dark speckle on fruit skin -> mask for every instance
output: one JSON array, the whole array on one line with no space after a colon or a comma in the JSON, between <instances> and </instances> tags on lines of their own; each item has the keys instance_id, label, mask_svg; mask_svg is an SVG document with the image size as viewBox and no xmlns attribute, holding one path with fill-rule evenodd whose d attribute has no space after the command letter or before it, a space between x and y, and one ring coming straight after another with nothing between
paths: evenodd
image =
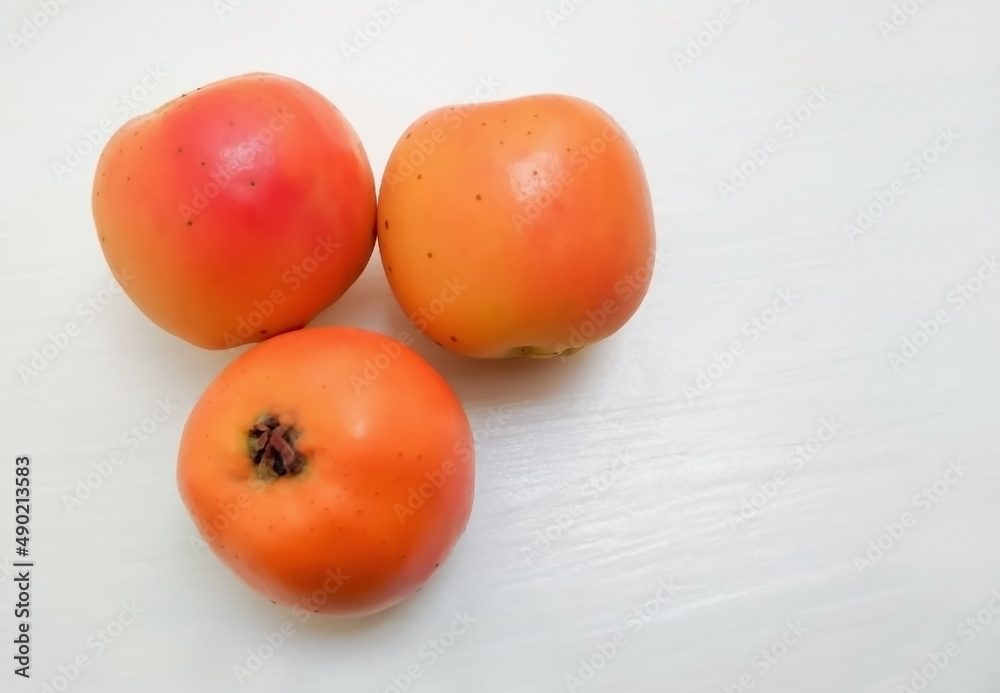
<instances>
[{"instance_id":1,"label":"dark speckle on fruit skin","mask_svg":"<svg viewBox=\"0 0 1000 693\"><path fill-rule=\"evenodd\" d=\"M384 223L384 228L387 229L389 228L389 222L387 219Z\"/></svg>"},{"instance_id":2,"label":"dark speckle on fruit skin","mask_svg":"<svg viewBox=\"0 0 1000 693\"><path fill-rule=\"evenodd\" d=\"M479 194L476 195L476 200L481 200L482 198L483 197Z\"/></svg>"}]
</instances>

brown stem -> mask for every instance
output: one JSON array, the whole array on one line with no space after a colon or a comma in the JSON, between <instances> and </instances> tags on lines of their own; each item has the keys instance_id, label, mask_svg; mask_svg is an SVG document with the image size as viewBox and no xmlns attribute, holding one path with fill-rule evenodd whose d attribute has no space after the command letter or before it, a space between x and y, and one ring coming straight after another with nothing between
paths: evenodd
<instances>
[{"instance_id":1,"label":"brown stem","mask_svg":"<svg viewBox=\"0 0 1000 693\"><path fill-rule=\"evenodd\" d=\"M248 433L248 443L249 455L258 471L264 477L281 477L287 475L297 475L303 470L306 460L294 445L299 435L296 429L291 425L282 423L273 414L266 414L261 416Z\"/></svg>"}]
</instances>

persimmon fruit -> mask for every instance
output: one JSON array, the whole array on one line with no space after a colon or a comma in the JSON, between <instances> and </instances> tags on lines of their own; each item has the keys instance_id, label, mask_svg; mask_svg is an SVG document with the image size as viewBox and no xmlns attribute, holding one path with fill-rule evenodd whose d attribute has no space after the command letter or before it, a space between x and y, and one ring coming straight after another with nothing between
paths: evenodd
<instances>
[{"instance_id":1,"label":"persimmon fruit","mask_svg":"<svg viewBox=\"0 0 1000 693\"><path fill-rule=\"evenodd\" d=\"M294 79L266 73L253 73L214 82L127 122L111 137L98 161L92 193L92 210L100 246L111 269L129 297L155 324L199 347L220 349L257 341L301 327L341 296L363 271L375 244L375 181L363 146L347 119L324 96Z\"/></svg>"},{"instance_id":2,"label":"persimmon fruit","mask_svg":"<svg viewBox=\"0 0 1000 693\"><path fill-rule=\"evenodd\" d=\"M386 336L355 328L325 327L287 333L251 347L221 372L198 400L184 427L178 457L177 478L180 494L205 543L245 583L269 599L300 612L350 616L370 614L392 606L418 590L444 562L466 527L473 501L474 445L470 426L459 400L443 378L411 348Z\"/></svg>"},{"instance_id":3,"label":"persimmon fruit","mask_svg":"<svg viewBox=\"0 0 1000 693\"><path fill-rule=\"evenodd\" d=\"M611 116L587 100L545 93L503 101L440 108L420 117L404 132L392 152L380 186L377 225L381 258L391 291L411 321L434 341L456 352L476 357L553 356L571 353L613 334L634 314L646 294L652 275L656 247L653 212L648 184L639 155L621 126Z\"/></svg>"}]
</instances>

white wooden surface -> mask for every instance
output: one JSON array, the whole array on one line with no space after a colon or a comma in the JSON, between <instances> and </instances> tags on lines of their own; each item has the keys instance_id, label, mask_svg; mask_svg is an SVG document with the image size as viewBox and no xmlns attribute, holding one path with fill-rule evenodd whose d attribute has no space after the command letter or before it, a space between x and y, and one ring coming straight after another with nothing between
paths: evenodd
<instances>
[{"instance_id":1,"label":"white wooden surface","mask_svg":"<svg viewBox=\"0 0 1000 693\"><path fill-rule=\"evenodd\" d=\"M348 62L340 46L388 2L244 1L223 14L211 0L70 2L15 51L8 34L40 8L38 0L6 0L0 10L0 94L0 286L1 296L0 566L13 557L13 457L28 453L33 459L33 678L27 683L12 674L14 581L0 571L0 691L61 690L78 654L89 664L68 687L74 691L220 691L383 692L411 668L413 692L730 691L869 693L903 690L931 652L958 652L925 690L982 693L1000 692L1000 599L998 523L1000 281L986 281L962 307L952 292L1000 252L1000 5L995 0L907 1L916 14L890 34L890 0L589 0L556 23L557 0L402 0L389 26ZM484 363L451 356L418 335L416 347L448 377L465 402L480 438L476 506L467 533L439 575L415 598L383 615L356 622L299 621L241 587L211 555L191 549L192 527L174 491L174 459L181 426L197 395L233 354L202 352L158 331L122 296L101 293L110 279L93 232L88 199L96 152L64 176L53 169L103 119L120 122L208 81L256 69L288 74L315 86L340 106L361 134L378 176L399 133L422 111L472 97L480 80L496 82L493 99L544 91L568 92L600 103L626 126L643 157L653 191L662 256L650 294L634 320L614 338L567 360ZM356 286L316 322L415 332L393 304L376 258ZM843 227L897 179L905 188L884 216L850 243ZM295 631L252 677L239 683L233 670L287 620ZM24 382L17 370L72 320L80 330L40 374ZM894 370L887 356L936 313L947 321L910 361ZM772 137L768 162L724 200L717 184ZM116 450L124 460L83 503L67 511L66 496ZM678 63L688 41L725 10L730 21L690 64ZM854 561L908 512L906 534L868 568ZM582 688L565 678L617 636L616 653ZM143 443L128 435L160 398L178 407ZM933 145L940 127L958 136L915 181L912 159ZM152 70L166 73L134 110L117 99ZM695 397L698 377L736 341L740 356ZM133 600L141 615L102 648L99 634ZM757 337L750 321L764 318L780 290L792 293L791 306ZM806 460L797 455L826 418L837 432ZM466 632L430 653L457 613L476 619ZM803 105L809 121L796 130L780 120ZM776 476L784 483L768 498L752 495ZM98 314L85 303L110 299Z\"/></svg>"}]
</instances>

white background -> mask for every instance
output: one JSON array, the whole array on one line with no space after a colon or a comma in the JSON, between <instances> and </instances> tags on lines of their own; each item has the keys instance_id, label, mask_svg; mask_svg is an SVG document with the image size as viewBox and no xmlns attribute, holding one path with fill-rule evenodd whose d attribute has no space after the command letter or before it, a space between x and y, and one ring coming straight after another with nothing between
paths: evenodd
<instances>
[{"instance_id":1,"label":"white background","mask_svg":"<svg viewBox=\"0 0 1000 693\"><path fill-rule=\"evenodd\" d=\"M0 422L0 564L13 558L13 458L28 453L33 459L33 679L12 676L13 582L0 571L0 691L39 691L82 653L90 664L71 685L71 691L382 692L414 663L422 671L411 692L627 691L631 693L724 691L749 674L757 692L892 693L952 640L961 650L926 690L985 693L1000 691L1000 626L987 608L999 584L1000 281L985 282L961 310L947 297L1000 251L1000 4L993 0L930 0L890 34L890 0L588 0L559 23L546 14L558 1L405 0L390 25L348 62L340 48L386 1L246 0L224 14L209 0L70 2L16 52L7 35L40 8L37 0L5 0L0 13L0 307ZM469 529L446 565L417 597L384 614L357 622L293 621L296 633L241 687L232 671L291 615L245 589L215 558L190 546L193 529L174 488L178 435L195 398L234 354L199 351L159 330L119 295L89 323L77 311L110 281L92 226L89 203L96 151L66 176L53 169L104 118L123 123L115 101L157 66L168 75L129 117L218 78L258 69L289 75L312 85L338 105L359 131L379 178L393 143L413 119L432 108L469 99L481 78L497 81L496 99L557 90L599 103L626 127L643 157L653 194L662 260L643 308L615 337L567 360L479 362L450 355L417 334L416 346L458 390L479 433L477 500ZM376 257L357 284L315 322L414 332L392 300ZM887 213L851 242L843 228L897 178L906 186ZM177 403L178 410L134 452L121 437L152 410L157 397ZM26 382L17 371L71 320L82 328L59 355ZM948 320L909 362L894 369L886 356L942 309ZM115 449L125 462L71 513L63 499ZM566 681L618 629L628 641L582 689ZM771 137L779 147L732 196L717 186ZM867 570L854 563L906 511L916 524ZM456 610L477 620L433 665L420 649L451 625ZM133 600L143 612L105 652L87 642ZM934 143L940 127L959 137L915 182L903 166ZM690 39L728 7L732 21L689 63L678 61ZM951 460L969 468L925 514L913 497L943 478ZM777 124L822 86L830 96L790 138ZM832 416L837 435L799 469L788 458ZM757 340L745 326L771 306L780 289L797 297ZM631 611L654 598L664 579L677 587L639 631L625 624ZM765 671L760 654L797 622L807 633ZM734 340L743 354L693 396L698 378ZM982 609L985 626L970 640L955 629ZM618 473L599 494L590 483L619 456ZM752 496L781 469L785 483L770 496ZM751 518L734 530L740 508Z\"/></svg>"}]
</instances>

